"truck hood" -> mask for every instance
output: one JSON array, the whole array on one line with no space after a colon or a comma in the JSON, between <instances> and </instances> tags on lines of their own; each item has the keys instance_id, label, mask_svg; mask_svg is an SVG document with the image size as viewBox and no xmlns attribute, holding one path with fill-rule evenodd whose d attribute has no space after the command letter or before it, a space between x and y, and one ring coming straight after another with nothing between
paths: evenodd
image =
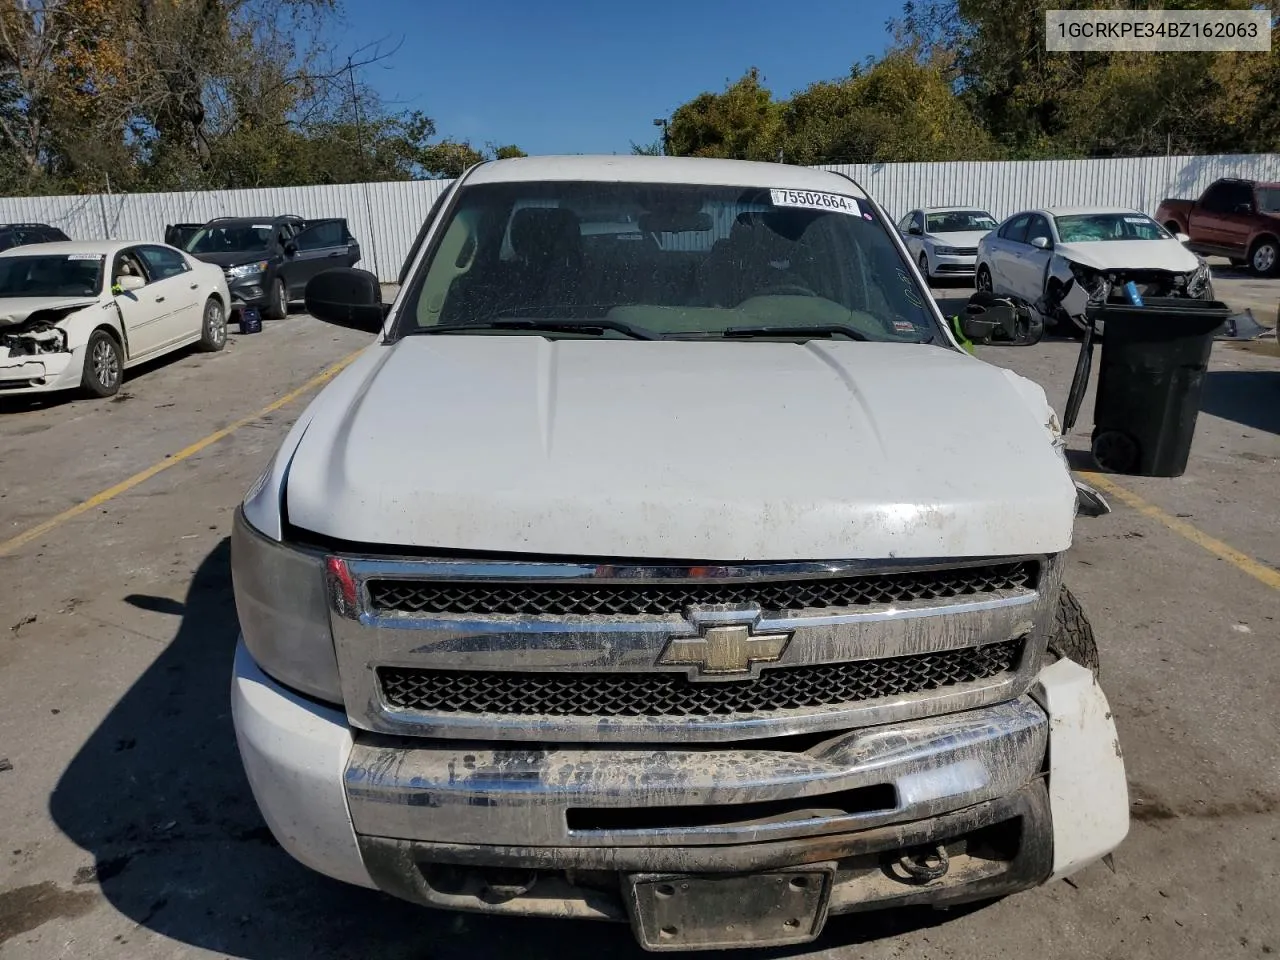
<instances>
[{"instance_id":1,"label":"truck hood","mask_svg":"<svg viewBox=\"0 0 1280 960\"><path fill-rule=\"evenodd\" d=\"M1061 551L1070 543L1076 501L1073 483L1046 425L1050 412L1035 384L953 350L920 344L633 341L439 335L410 337L373 348L318 396L285 475L284 503L291 526L355 545L608 558L730 561L985 556Z\"/></svg>"},{"instance_id":2,"label":"truck hood","mask_svg":"<svg viewBox=\"0 0 1280 960\"><path fill-rule=\"evenodd\" d=\"M1175 273L1187 273L1195 271L1199 265L1199 258L1176 240L1132 240L1098 241L1059 244L1055 252L1066 259L1099 270L1163 270Z\"/></svg>"},{"instance_id":3,"label":"truck hood","mask_svg":"<svg viewBox=\"0 0 1280 960\"><path fill-rule=\"evenodd\" d=\"M0 297L0 327L21 324L37 311L48 310L60 310L69 311L91 306L98 302L94 297Z\"/></svg>"}]
</instances>

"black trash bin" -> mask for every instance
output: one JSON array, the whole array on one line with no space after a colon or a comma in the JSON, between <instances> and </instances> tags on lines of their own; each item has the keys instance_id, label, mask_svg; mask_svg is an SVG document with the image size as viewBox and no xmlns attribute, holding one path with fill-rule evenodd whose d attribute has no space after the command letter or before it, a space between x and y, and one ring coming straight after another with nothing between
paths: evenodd
<instances>
[{"instance_id":1,"label":"black trash bin","mask_svg":"<svg viewBox=\"0 0 1280 960\"><path fill-rule=\"evenodd\" d=\"M1089 315L1094 324L1101 325L1103 337L1092 441L1093 458L1101 469L1118 473L1157 477L1180 477L1186 470L1214 334L1231 314L1224 302L1148 297L1141 306L1118 303L1103 304ZM1090 336L1082 347L1082 366L1087 386L1087 358L1084 352L1093 349Z\"/></svg>"}]
</instances>

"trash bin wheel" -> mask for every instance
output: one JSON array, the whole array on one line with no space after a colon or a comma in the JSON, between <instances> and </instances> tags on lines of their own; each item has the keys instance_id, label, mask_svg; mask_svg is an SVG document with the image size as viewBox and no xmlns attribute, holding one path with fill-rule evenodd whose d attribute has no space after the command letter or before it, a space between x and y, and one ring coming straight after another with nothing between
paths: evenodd
<instances>
[{"instance_id":1,"label":"trash bin wheel","mask_svg":"<svg viewBox=\"0 0 1280 960\"><path fill-rule=\"evenodd\" d=\"M1128 473L1138 468L1141 453L1138 443L1129 434L1116 430L1096 431L1092 439L1091 452L1096 465L1104 471L1116 473Z\"/></svg>"}]
</instances>

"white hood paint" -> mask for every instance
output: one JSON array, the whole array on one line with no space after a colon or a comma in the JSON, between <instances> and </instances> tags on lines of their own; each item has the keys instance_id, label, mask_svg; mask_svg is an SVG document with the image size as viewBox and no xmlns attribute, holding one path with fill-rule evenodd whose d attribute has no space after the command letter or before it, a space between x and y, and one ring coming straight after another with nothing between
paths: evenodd
<instances>
[{"instance_id":1,"label":"white hood paint","mask_svg":"<svg viewBox=\"0 0 1280 960\"><path fill-rule=\"evenodd\" d=\"M1061 257L1095 269L1164 270L1176 273L1187 273L1195 271L1199 265L1199 258L1176 240L1131 240L1097 241L1058 244L1055 251Z\"/></svg>"},{"instance_id":2,"label":"white hood paint","mask_svg":"<svg viewBox=\"0 0 1280 960\"><path fill-rule=\"evenodd\" d=\"M988 230L939 233L929 233L925 238L936 245L966 248L977 247L978 243L991 231Z\"/></svg>"},{"instance_id":3,"label":"white hood paint","mask_svg":"<svg viewBox=\"0 0 1280 960\"><path fill-rule=\"evenodd\" d=\"M1070 544L1075 508L1075 487L1045 425L1045 410L1030 410L1031 394L1006 372L954 351L931 346L837 342L806 344L542 339L537 336L411 336L392 346L374 346L326 388L308 409L305 426L281 452L266 486L284 483L290 524L354 543L552 555L719 561L974 556L1061 551ZM254 512L270 517L259 491Z\"/></svg>"},{"instance_id":4,"label":"white hood paint","mask_svg":"<svg viewBox=\"0 0 1280 960\"><path fill-rule=\"evenodd\" d=\"M22 323L32 314L40 310L70 308L81 308L95 305L99 300L94 297L85 297L0 297L0 327Z\"/></svg>"}]
</instances>

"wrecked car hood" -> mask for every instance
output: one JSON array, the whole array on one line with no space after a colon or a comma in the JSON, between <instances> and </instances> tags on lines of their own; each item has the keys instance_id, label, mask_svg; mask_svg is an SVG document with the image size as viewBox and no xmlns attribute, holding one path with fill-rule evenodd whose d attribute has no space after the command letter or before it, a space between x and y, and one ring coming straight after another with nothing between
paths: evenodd
<instances>
[{"instance_id":1,"label":"wrecked car hood","mask_svg":"<svg viewBox=\"0 0 1280 960\"><path fill-rule=\"evenodd\" d=\"M351 543L568 556L726 560L985 556L1063 550L1070 544L1076 497L1065 463L1051 445L1043 392L1034 384L954 350L915 344L548 340L533 336L441 336L410 336L392 345L376 345L318 396L287 471L283 499L290 525Z\"/></svg>"},{"instance_id":2,"label":"wrecked car hood","mask_svg":"<svg viewBox=\"0 0 1280 960\"><path fill-rule=\"evenodd\" d=\"M1055 252L1065 259L1099 270L1125 269L1136 270L1163 270L1175 273L1195 272L1200 262L1199 258L1176 240L1117 240L1058 244Z\"/></svg>"},{"instance_id":3,"label":"wrecked car hood","mask_svg":"<svg viewBox=\"0 0 1280 960\"><path fill-rule=\"evenodd\" d=\"M45 310L73 310L95 305L99 300L93 297L0 297L0 326L9 326L23 323L35 312Z\"/></svg>"}]
</instances>

